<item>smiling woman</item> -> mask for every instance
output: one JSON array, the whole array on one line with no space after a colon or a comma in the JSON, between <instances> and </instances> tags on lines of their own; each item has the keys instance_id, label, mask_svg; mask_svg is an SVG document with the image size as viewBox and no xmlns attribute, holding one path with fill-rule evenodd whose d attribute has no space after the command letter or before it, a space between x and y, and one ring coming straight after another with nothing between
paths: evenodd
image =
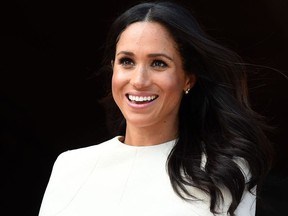
<instances>
[{"instance_id":1,"label":"smiling woman","mask_svg":"<svg viewBox=\"0 0 288 216\"><path fill-rule=\"evenodd\" d=\"M151 145L165 142L174 139L178 137L178 112L184 91L191 88L195 82L195 74L188 75L184 72L181 57L173 38L167 30L160 24L153 22L137 22L129 26L121 35L116 47L116 52L115 63L113 66L112 89L113 97L124 116L127 124L125 138L124 142L131 145ZM148 133L150 138L145 138ZM134 41L132 44L128 41Z\"/></svg>"},{"instance_id":2,"label":"smiling woman","mask_svg":"<svg viewBox=\"0 0 288 216\"><path fill-rule=\"evenodd\" d=\"M190 11L177 4L169 2L151 2L136 4L119 16L112 25L108 35L103 62L103 72L111 74L112 96L122 115L124 132L100 144L64 152L56 160L42 203L39 216L88 216L92 215L111 216L148 216L192 216L227 215L250 216L254 215L258 191L270 167L271 157L270 153L271 145L265 134L267 127L262 117L250 108L245 69L239 56L235 53L216 43L202 30Z\"/></svg>"}]
</instances>

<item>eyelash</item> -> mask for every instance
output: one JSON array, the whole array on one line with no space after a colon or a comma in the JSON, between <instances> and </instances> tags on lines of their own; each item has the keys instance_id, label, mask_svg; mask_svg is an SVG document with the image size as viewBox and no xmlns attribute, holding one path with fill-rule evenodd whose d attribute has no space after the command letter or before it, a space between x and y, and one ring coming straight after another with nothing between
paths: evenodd
<instances>
[{"instance_id":1,"label":"eyelash","mask_svg":"<svg viewBox=\"0 0 288 216\"><path fill-rule=\"evenodd\" d=\"M154 64L158 63L156 64L158 65L153 67L163 68L166 68L168 66L164 61L160 60L154 60L152 64L156 65ZM160 63L160 67L159 65Z\"/></svg>"},{"instance_id":2,"label":"eyelash","mask_svg":"<svg viewBox=\"0 0 288 216\"><path fill-rule=\"evenodd\" d=\"M132 63L133 65L133 60L129 58L125 57L124 58L120 58L119 60L119 64L121 64L123 66L131 66Z\"/></svg>"},{"instance_id":3,"label":"eyelash","mask_svg":"<svg viewBox=\"0 0 288 216\"><path fill-rule=\"evenodd\" d=\"M130 58L124 57L119 59L119 64L123 66L124 67L130 67L134 66L134 61ZM157 68L162 68L160 69L168 67L168 64L165 62L161 60L156 60L158 59L154 60L153 61L151 65L152 67Z\"/></svg>"}]
</instances>

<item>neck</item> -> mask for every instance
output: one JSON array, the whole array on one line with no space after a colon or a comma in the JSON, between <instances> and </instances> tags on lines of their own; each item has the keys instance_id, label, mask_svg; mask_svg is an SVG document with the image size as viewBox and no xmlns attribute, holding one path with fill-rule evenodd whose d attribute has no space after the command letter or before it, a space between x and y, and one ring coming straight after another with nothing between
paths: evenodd
<instances>
[{"instance_id":1,"label":"neck","mask_svg":"<svg viewBox=\"0 0 288 216\"><path fill-rule=\"evenodd\" d=\"M157 129L149 127L137 127L127 124L126 131L126 133L124 143L129 144L127 145L142 146L156 145L159 144L164 143L177 138L178 136L178 126L173 126L169 127L168 125L165 125L165 127L157 127Z\"/></svg>"}]
</instances>

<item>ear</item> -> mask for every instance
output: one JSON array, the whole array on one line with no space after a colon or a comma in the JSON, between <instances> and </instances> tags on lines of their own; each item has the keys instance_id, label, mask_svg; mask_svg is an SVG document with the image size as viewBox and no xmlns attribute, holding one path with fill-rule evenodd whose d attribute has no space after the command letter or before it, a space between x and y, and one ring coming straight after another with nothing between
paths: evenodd
<instances>
[{"instance_id":1,"label":"ear","mask_svg":"<svg viewBox=\"0 0 288 216\"><path fill-rule=\"evenodd\" d=\"M195 74L190 74L186 76L186 77L184 88L184 92L185 91L188 89L192 89L195 84L197 79Z\"/></svg>"}]
</instances>

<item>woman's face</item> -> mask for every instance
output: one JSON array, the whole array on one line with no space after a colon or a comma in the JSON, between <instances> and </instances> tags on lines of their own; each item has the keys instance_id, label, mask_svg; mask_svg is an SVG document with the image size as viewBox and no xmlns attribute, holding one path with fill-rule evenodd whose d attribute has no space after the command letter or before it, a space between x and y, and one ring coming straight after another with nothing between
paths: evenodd
<instances>
[{"instance_id":1,"label":"woman's face","mask_svg":"<svg viewBox=\"0 0 288 216\"><path fill-rule=\"evenodd\" d=\"M174 40L163 26L154 22L136 22L127 27L121 35L117 44L113 69L112 86L112 93L115 101L126 119L127 127L131 126L136 127L149 127L154 130L158 131L173 126L177 131L178 125L178 112L181 99L185 90L192 87L194 80L193 76L188 77L183 71L182 62Z\"/></svg>"}]
</instances>

